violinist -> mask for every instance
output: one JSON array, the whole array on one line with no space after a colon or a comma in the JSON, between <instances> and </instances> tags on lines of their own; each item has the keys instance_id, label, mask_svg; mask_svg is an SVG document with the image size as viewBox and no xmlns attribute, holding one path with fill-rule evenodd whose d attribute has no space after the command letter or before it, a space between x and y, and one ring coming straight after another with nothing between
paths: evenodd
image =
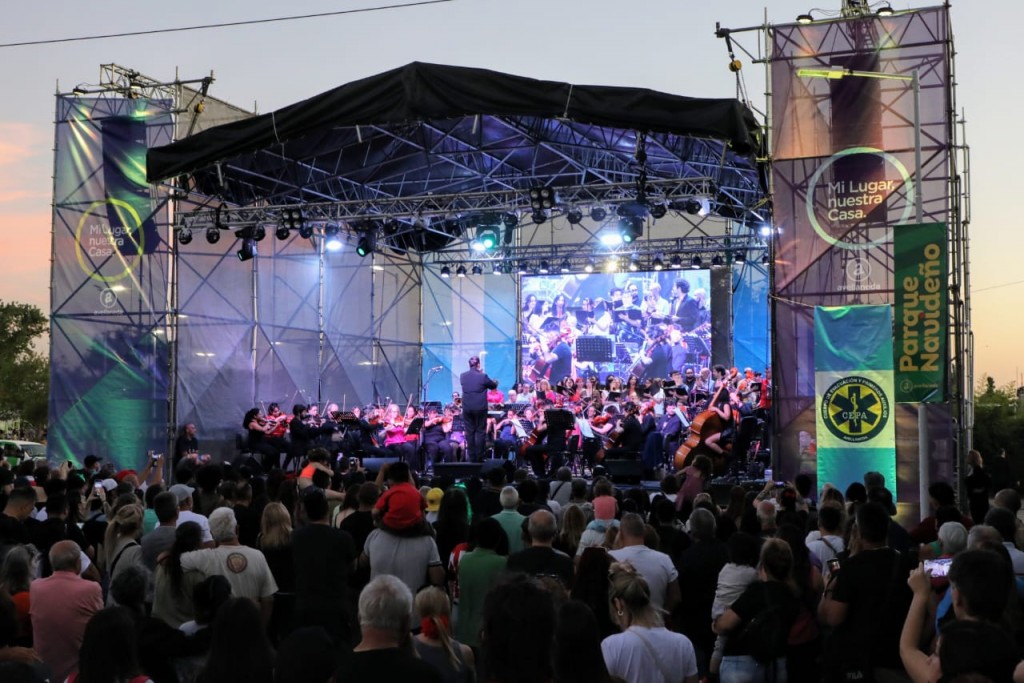
<instances>
[{"instance_id":1,"label":"violinist","mask_svg":"<svg viewBox=\"0 0 1024 683\"><path fill-rule=\"evenodd\" d=\"M385 436L384 446L391 456L397 457L402 461L411 464L415 453L415 447L406 440L406 422L401 416L397 405L391 403L386 410L383 420Z\"/></svg>"},{"instance_id":2,"label":"violinist","mask_svg":"<svg viewBox=\"0 0 1024 683\"><path fill-rule=\"evenodd\" d=\"M268 433L270 437L282 439L288 431L289 423L292 417L282 412L277 402L269 404L266 418L267 422L271 424L272 428Z\"/></svg>"},{"instance_id":3,"label":"violinist","mask_svg":"<svg viewBox=\"0 0 1024 683\"><path fill-rule=\"evenodd\" d=\"M508 409L505 418L498 422L495 427L494 452L494 457L503 460L508 459L509 453L516 450L518 443L518 431L516 427L518 420L514 410Z\"/></svg>"},{"instance_id":4,"label":"violinist","mask_svg":"<svg viewBox=\"0 0 1024 683\"><path fill-rule=\"evenodd\" d=\"M293 460L300 463L310 449L314 447L317 439L324 434L329 434L333 429L329 427L310 424L310 408L302 404L295 404L293 408L293 416L289 424L289 429L291 437L291 441L287 456L282 468L286 471Z\"/></svg>"},{"instance_id":5,"label":"violinist","mask_svg":"<svg viewBox=\"0 0 1024 683\"><path fill-rule=\"evenodd\" d=\"M452 461L453 449L452 444L444 430L446 424L450 426L452 418L443 414L439 414L438 408L431 406L427 409L422 431L423 445L422 451L425 457L425 462L420 462L420 470L425 471L427 463L435 464Z\"/></svg>"},{"instance_id":6,"label":"violinist","mask_svg":"<svg viewBox=\"0 0 1024 683\"><path fill-rule=\"evenodd\" d=\"M643 449L646 437L644 427L639 418L640 407L635 403L630 401L625 404L624 415L617 426L615 432L614 447L606 449L606 457L610 459L637 459Z\"/></svg>"},{"instance_id":7,"label":"violinist","mask_svg":"<svg viewBox=\"0 0 1024 683\"><path fill-rule=\"evenodd\" d=\"M368 420L359 406L354 406L352 413L357 421L357 427L348 431L344 448L347 455L358 457L387 457L391 454L386 450L379 447L376 435L381 424L381 420L377 413L377 409L372 407L367 412Z\"/></svg>"},{"instance_id":8,"label":"violinist","mask_svg":"<svg viewBox=\"0 0 1024 683\"><path fill-rule=\"evenodd\" d=\"M259 453L261 457L261 463L265 470L269 471L278 467L280 454L288 451L288 446L283 439L270 436L270 432L276 429L278 423L269 421L265 418L260 416L259 408L252 408L245 413L242 423L243 428L247 430L247 447L251 453Z\"/></svg>"}]
</instances>

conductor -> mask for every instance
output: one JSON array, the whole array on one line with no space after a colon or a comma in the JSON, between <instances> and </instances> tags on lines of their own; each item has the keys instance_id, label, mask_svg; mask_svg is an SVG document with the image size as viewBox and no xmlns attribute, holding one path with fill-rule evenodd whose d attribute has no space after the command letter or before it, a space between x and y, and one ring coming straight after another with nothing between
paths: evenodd
<instances>
[{"instance_id":1,"label":"conductor","mask_svg":"<svg viewBox=\"0 0 1024 683\"><path fill-rule=\"evenodd\" d=\"M472 356L469 360L469 369L461 374L460 378L462 390L463 412L467 450L470 462L482 462L485 447L485 430L487 418L487 389L497 389L498 382L490 378L480 369L480 360L478 356Z\"/></svg>"}]
</instances>

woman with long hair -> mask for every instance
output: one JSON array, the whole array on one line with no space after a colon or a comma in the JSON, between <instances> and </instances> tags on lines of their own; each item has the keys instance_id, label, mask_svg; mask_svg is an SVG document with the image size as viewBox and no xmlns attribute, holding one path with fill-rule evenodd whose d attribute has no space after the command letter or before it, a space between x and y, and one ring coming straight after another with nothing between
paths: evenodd
<instances>
[{"instance_id":1,"label":"woman with long hair","mask_svg":"<svg viewBox=\"0 0 1024 683\"><path fill-rule=\"evenodd\" d=\"M228 600L219 610L212 627L210 653L203 669L196 678L196 683L271 683L273 679L274 653L265 631L259 609L255 602L247 598L234 597Z\"/></svg>"},{"instance_id":2,"label":"woman with long hair","mask_svg":"<svg viewBox=\"0 0 1024 683\"><path fill-rule=\"evenodd\" d=\"M629 563L613 563L609 575L609 605L614 619L623 632L603 639L602 651L609 673L632 683L677 683L681 676L684 683L697 683L698 673L695 651L690 640L683 635L670 632L664 627L661 615L651 602L651 591L646 581Z\"/></svg>"},{"instance_id":3,"label":"woman with long hair","mask_svg":"<svg viewBox=\"0 0 1024 683\"><path fill-rule=\"evenodd\" d=\"M443 494L438 511L438 516L434 526L438 551L442 564L446 569L449 567L452 551L458 545L466 542L469 536L469 505L465 490L459 487L451 487ZM450 579L456 578L450 575Z\"/></svg>"},{"instance_id":4,"label":"woman with long hair","mask_svg":"<svg viewBox=\"0 0 1024 683\"><path fill-rule=\"evenodd\" d=\"M142 674L137 658L138 638L137 622L130 610L124 607L109 607L94 614L86 626L79 652L79 662L78 671L67 678L67 683L152 683L148 676Z\"/></svg>"},{"instance_id":5,"label":"woman with long hair","mask_svg":"<svg viewBox=\"0 0 1024 683\"><path fill-rule=\"evenodd\" d=\"M571 503L563 509L562 516L561 529L553 544L555 548L564 552L570 557L575 558L581 537L587 525L586 516L581 507Z\"/></svg>"},{"instance_id":6,"label":"woman with long hair","mask_svg":"<svg viewBox=\"0 0 1024 683\"><path fill-rule=\"evenodd\" d=\"M111 581L128 566L134 565L145 571L139 540L142 534L144 510L137 502L120 507L109 522L104 535L103 551L103 567Z\"/></svg>"},{"instance_id":7,"label":"woman with long hair","mask_svg":"<svg viewBox=\"0 0 1024 683\"><path fill-rule=\"evenodd\" d=\"M601 636L599 632L597 620L591 608L585 603L578 600L569 600L562 605L558 611L554 647L554 670L556 683L611 683L622 680L609 674L601 649Z\"/></svg>"},{"instance_id":8,"label":"woman with long hair","mask_svg":"<svg viewBox=\"0 0 1024 683\"><path fill-rule=\"evenodd\" d=\"M291 542L292 530L292 519L288 511L282 503L272 502L265 507L261 520L261 532L258 539L258 546L265 557L280 591L288 593L293 592L295 584L292 546Z\"/></svg>"},{"instance_id":9,"label":"woman with long hair","mask_svg":"<svg viewBox=\"0 0 1024 683\"><path fill-rule=\"evenodd\" d=\"M35 556L30 546L16 545L9 549L0 566L0 590L4 591L13 601L17 621L16 640L17 644L27 646L32 643L32 631L30 615L30 585L35 575Z\"/></svg>"},{"instance_id":10,"label":"woman with long hair","mask_svg":"<svg viewBox=\"0 0 1024 683\"><path fill-rule=\"evenodd\" d=\"M421 632L412 641L419 657L437 669L444 683L472 683L475 679L475 661L470 647L457 641L452 637L451 616L451 604L447 594L438 588L432 586L420 590L414 598L415 612L419 614L421 619Z\"/></svg>"},{"instance_id":11,"label":"woman with long hair","mask_svg":"<svg viewBox=\"0 0 1024 683\"><path fill-rule=\"evenodd\" d=\"M821 650L820 635L817 622L817 607L824 589L824 581L821 571L813 563L801 529L796 525L787 523L780 526L775 536L788 544L793 555L793 566L792 575L800 603L800 607L788 640L787 657L788 679L794 681L819 680L820 674L817 665L817 660Z\"/></svg>"},{"instance_id":12,"label":"woman with long hair","mask_svg":"<svg viewBox=\"0 0 1024 683\"><path fill-rule=\"evenodd\" d=\"M160 619L173 628L178 628L181 624L194 618L193 587L204 578L200 572L184 572L181 565L181 557L184 553L198 550L202 544L202 529L197 522L184 522L176 530L175 539L170 551L163 553L158 557L154 577L154 587L152 616Z\"/></svg>"}]
</instances>

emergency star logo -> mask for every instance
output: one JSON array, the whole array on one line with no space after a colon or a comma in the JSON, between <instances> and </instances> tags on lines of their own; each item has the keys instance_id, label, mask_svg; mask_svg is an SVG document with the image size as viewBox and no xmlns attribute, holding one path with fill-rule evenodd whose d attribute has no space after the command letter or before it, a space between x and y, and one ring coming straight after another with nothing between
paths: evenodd
<instances>
[{"instance_id":1,"label":"emergency star logo","mask_svg":"<svg viewBox=\"0 0 1024 683\"><path fill-rule=\"evenodd\" d=\"M870 440L880 433L889 419L889 400L880 386L867 378L856 376L850 376L842 379L831 385L822 398L820 410L823 420L831 433L838 438L849 443L860 443Z\"/></svg>"}]
</instances>

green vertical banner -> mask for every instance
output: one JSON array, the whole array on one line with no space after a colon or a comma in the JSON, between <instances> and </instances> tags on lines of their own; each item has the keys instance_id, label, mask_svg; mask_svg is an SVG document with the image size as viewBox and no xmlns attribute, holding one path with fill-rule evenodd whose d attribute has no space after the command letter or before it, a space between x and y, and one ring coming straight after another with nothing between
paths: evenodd
<instances>
[{"instance_id":1,"label":"green vertical banner","mask_svg":"<svg viewBox=\"0 0 1024 683\"><path fill-rule=\"evenodd\" d=\"M892 319L892 308L887 305L866 305L862 306L816 307L814 316L815 330L814 360L817 403L816 420L818 485L828 482L843 491L853 481L861 481L866 471L882 472L888 482L895 482L895 417L890 413L894 394Z\"/></svg>"},{"instance_id":2,"label":"green vertical banner","mask_svg":"<svg viewBox=\"0 0 1024 683\"><path fill-rule=\"evenodd\" d=\"M948 276L948 259L945 223L897 225L894 230L895 301L895 340L896 402L941 402L945 401L946 371L948 360L947 328L948 314L947 288Z\"/></svg>"}]
</instances>

